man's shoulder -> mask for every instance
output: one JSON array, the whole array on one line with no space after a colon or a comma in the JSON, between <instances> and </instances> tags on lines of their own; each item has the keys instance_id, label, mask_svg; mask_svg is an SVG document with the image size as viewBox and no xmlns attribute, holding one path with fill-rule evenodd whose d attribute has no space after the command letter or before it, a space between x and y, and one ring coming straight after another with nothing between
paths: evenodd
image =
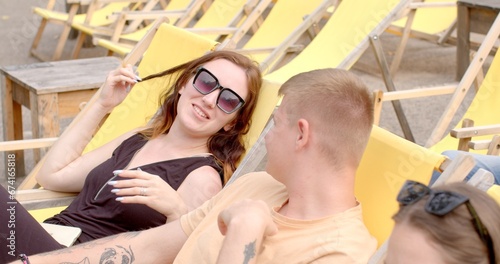
<instances>
[{"instance_id":1,"label":"man's shoulder","mask_svg":"<svg viewBox=\"0 0 500 264\"><path fill-rule=\"evenodd\" d=\"M274 179L271 175L264 171L257 172L253 172L243 175L230 184L226 186L226 192L230 191L231 192L235 191L238 192L244 192L259 193L263 191L271 191L271 190L275 191L284 190L285 188L283 184Z\"/></svg>"},{"instance_id":2,"label":"man's shoulder","mask_svg":"<svg viewBox=\"0 0 500 264\"><path fill-rule=\"evenodd\" d=\"M268 183L273 183L280 184L279 182L274 179L271 175L264 171L260 171L256 172L251 172L241 176L232 183L234 185L239 185L258 184L260 185Z\"/></svg>"}]
</instances>

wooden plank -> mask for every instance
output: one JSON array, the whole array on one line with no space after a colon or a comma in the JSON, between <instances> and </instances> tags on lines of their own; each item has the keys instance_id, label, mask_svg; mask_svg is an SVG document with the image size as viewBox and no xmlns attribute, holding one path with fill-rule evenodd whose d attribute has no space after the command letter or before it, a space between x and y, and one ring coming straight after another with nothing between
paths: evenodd
<instances>
[{"instance_id":1,"label":"wooden plank","mask_svg":"<svg viewBox=\"0 0 500 264\"><path fill-rule=\"evenodd\" d=\"M57 94L46 94L44 95L38 95L37 101L38 109L38 124L39 134L38 138L54 137L59 135L60 127L59 122L58 99ZM32 117L35 113L32 108Z\"/></svg>"},{"instance_id":2,"label":"wooden plank","mask_svg":"<svg viewBox=\"0 0 500 264\"><path fill-rule=\"evenodd\" d=\"M380 43L378 35L372 35L369 39L378 64L380 68L387 90L390 92L396 91L395 85L394 85L385 56ZM412 142L415 142L415 140L408 122L404 112L400 101L396 100L391 101L392 104L401 128L406 139Z\"/></svg>"},{"instance_id":3,"label":"wooden plank","mask_svg":"<svg viewBox=\"0 0 500 264\"><path fill-rule=\"evenodd\" d=\"M59 117L58 115L59 120L66 118L71 118L77 115L80 111L80 104L86 102L90 100L97 90L97 88L95 89L83 90L79 91L59 93L58 96L58 105Z\"/></svg>"},{"instance_id":4,"label":"wooden plank","mask_svg":"<svg viewBox=\"0 0 500 264\"><path fill-rule=\"evenodd\" d=\"M23 139L23 129L22 122L14 122L14 120L22 120L22 112L21 105L13 101L13 84L11 80L6 76L4 76L4 84L1 90L1 94L0 95L3 100L2 118L3 122L3 134L4 140L8 140ZM18 151L6 152L4 156L4 164L7 164L8 160L13 158L15 161L15 165L16 175L24 175L25 173L24 151L20 150L16 150Z\"/></svg>"},{"instance_id":5,"label":"wooden plank","mask_svg":"<svg viewBox=\"0 0 500 264\"><path fill-rule=\"evenodd\" d=\"M500 137L499 135L495 135L492 140L488 148L488 155L498 155L500 152Z\"/></svg>"},{"instance_id":6,"label":"wooden plank","mask_svg":"<svg viewBox=\"0 0 500 264\"><path fill-rule=\"evenodd\" d=\"M56 137L52 138L35 139L17 140L0 142L0 151L4 151L21 150L28 149L41 148L48 147L52 146L57 139Z\"/></svg>"},{"instance_id":7,"label":"wooden plank","mask_svg":"<svg viewBox=\"0 0 500 264\"><path fill-rule=\"evenodd\" d=\"M25 88L31 90L37 94L43 94L59 92L65 92L100 87L105 80L108 73L120 65L120 60L115 57L100 57L98 58L83 59L62 61L46 63L38 63L26 65L2 67L2 71L14 81Z\"/></svg>"},{"instance_id":8,"label":"wooden plank","mask_svg":"<svg viewBox=\"0 0 500 264\"><path fill-rule=\"evenodd\" d=\"M469 127L457 129L453 129L450 133L451 136L457 138L462 138L478 136L497 134L500 134L500 124L495 124L497 125L480 126L474 127Z\"/></svg>"}]
</instances>

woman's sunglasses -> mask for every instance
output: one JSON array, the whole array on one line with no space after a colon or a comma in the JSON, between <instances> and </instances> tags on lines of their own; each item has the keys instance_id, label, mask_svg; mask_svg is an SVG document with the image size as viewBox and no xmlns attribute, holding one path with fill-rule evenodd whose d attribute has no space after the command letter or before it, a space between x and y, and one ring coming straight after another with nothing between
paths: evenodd
<instances>
[{"instance_id":1,"label":"woman's sunglasses","mask_svg":"<svg viewBox=\"0 0 500 264\"><path fill-rule=\"evenodd\" d=\"M199 67L196 73L193 81L193 85L197 91L204 95L206 95L216 90L217 89L221 89L217 98L216 104L224 113L230 114L236 111L242 107L246 103L237 93L230 89L222 87L217 79L213 74L203 67Z\"/></svg>"},{"instance_id":2,"label":"woman's sunglasses","mask_svg":"<svg viewBox=\"0 0 500 264\"><path fill-rule=\"evenodd\" d=\"M465 204L473 219L474 226L480 238L486 244L489 254L489 263L495 263L495 257L493 249L493 242L486 228L480 219L476 211L466 196L454 192L446 191L437 191L433 190L421 183L409 180L407 180L401 189L397 197L397 201L404 206L410 205L415 203L427 195L430 195L424 207L425 211L428 213L439 216L444 216L459 206Z\"/></svg>"}]
</instances>

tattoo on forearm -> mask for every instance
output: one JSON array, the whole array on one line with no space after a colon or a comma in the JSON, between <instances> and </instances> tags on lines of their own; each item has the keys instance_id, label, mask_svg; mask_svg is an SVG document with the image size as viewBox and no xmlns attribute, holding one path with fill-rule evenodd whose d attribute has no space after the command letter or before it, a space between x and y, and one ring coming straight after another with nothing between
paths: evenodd
<instances>
[{"instance_id":1,"label":"tattoo on forearm","mask_svg":"<svg viewBox=\"0 0 500 264\"><path fill-rule=\"evenodd\" d=\"M245 246L244 255L244 259L243 263L245 264L249 263L251 259L255 257L256 253L256 240L254 240L254 241L250 243Z\"/></svg>"},{"instance_id":2,"label":"tattoo on forearm","mask_svg":"<svg viewBox=\"0 0 500 264\"><path fill-rule=\"evenodd\" d=\"M87 257L82 260L83 261L77 262L63 262L59 264L90 264L90 262L88 258Z\"/></svg>"},{"instance_id":3,"label":"tattoo on forearm","mask_svg":"<svg viewBox=\"0 0 500 264\"><path fill-rule=\"evenodd\" d=\"M132 250L130 245L128 249L124 247L117 245L116 244L116 248L106 248L101 256L99 263L108 264L130 264L134 262L135 258Z\"/></svg>"},{"instance_id":4,"label":"tattoo on forearm","mask_svg":"<svg viewBox=\"0 0 500 264\"><path fill-rule=\"evenodd\" d=\"M113 246L105 248L103 253L101 255L99 263L108 264L129 264L134 263L135 259L134 254L130 245L129 244L128 248L118 245ZM120 236L127 240L137 236L142 232L129 232L96 240L72 247L67 248L51 252L42 253L40 256L55 255L70 254L74 253L74 250L81 249L92 249L99 246L111 241L115 239ZM84 259L78 262L67 261L65 262L61 262L61 264L90 264L90 260L89 257L85 257ZM92 253L91 251L86 253Z\"/></svg>"}]
</instances>

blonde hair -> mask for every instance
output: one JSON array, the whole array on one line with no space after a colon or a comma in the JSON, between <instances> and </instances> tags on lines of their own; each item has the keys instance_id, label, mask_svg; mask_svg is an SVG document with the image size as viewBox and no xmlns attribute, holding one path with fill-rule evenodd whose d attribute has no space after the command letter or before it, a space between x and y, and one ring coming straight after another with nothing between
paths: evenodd
<instances>
[{"instance_id":1,"label":"blonde hair","mask_svg":"<svg viewBox=\"0 0 500 264\"><path fill-rule=\"evenodd\" d=\"M489 263L488 258L488 250L485 244L480 238L474 226L472 217L465 204L461 205L449 213L443 216L437 216L426 212L424 206L427 200L428 196L411 205L401 206L399 212L392 217L397 224L407 224L427 234L431 241L442 248L442 257L448 263ZM482 222L488 231L493 243L493 250L496 257L496 263L500 263L500 206L490 197L485 192L478 189L465 183L453 183L434 188L434 190L441 190L455 192L466 196Z\"/></svg>"},{"instance_id":2,"label":"blonde hair","mask_svg":"<svg viewBox=\"0 0 500 264\"><path fill-rule=\"evenodd\" d=\"M287 104L285 105L287 114L294 121L305 117L316 129L320 142L318 147L325 153L325 158L337 164L349 163L357 167L367 144L371 132L373 121L373 103L371 94L363 82L355 75L345 70L331 68L310 71L296 75L283 84L279 91L286 99Z\"/></svg>"}]
</instances>

